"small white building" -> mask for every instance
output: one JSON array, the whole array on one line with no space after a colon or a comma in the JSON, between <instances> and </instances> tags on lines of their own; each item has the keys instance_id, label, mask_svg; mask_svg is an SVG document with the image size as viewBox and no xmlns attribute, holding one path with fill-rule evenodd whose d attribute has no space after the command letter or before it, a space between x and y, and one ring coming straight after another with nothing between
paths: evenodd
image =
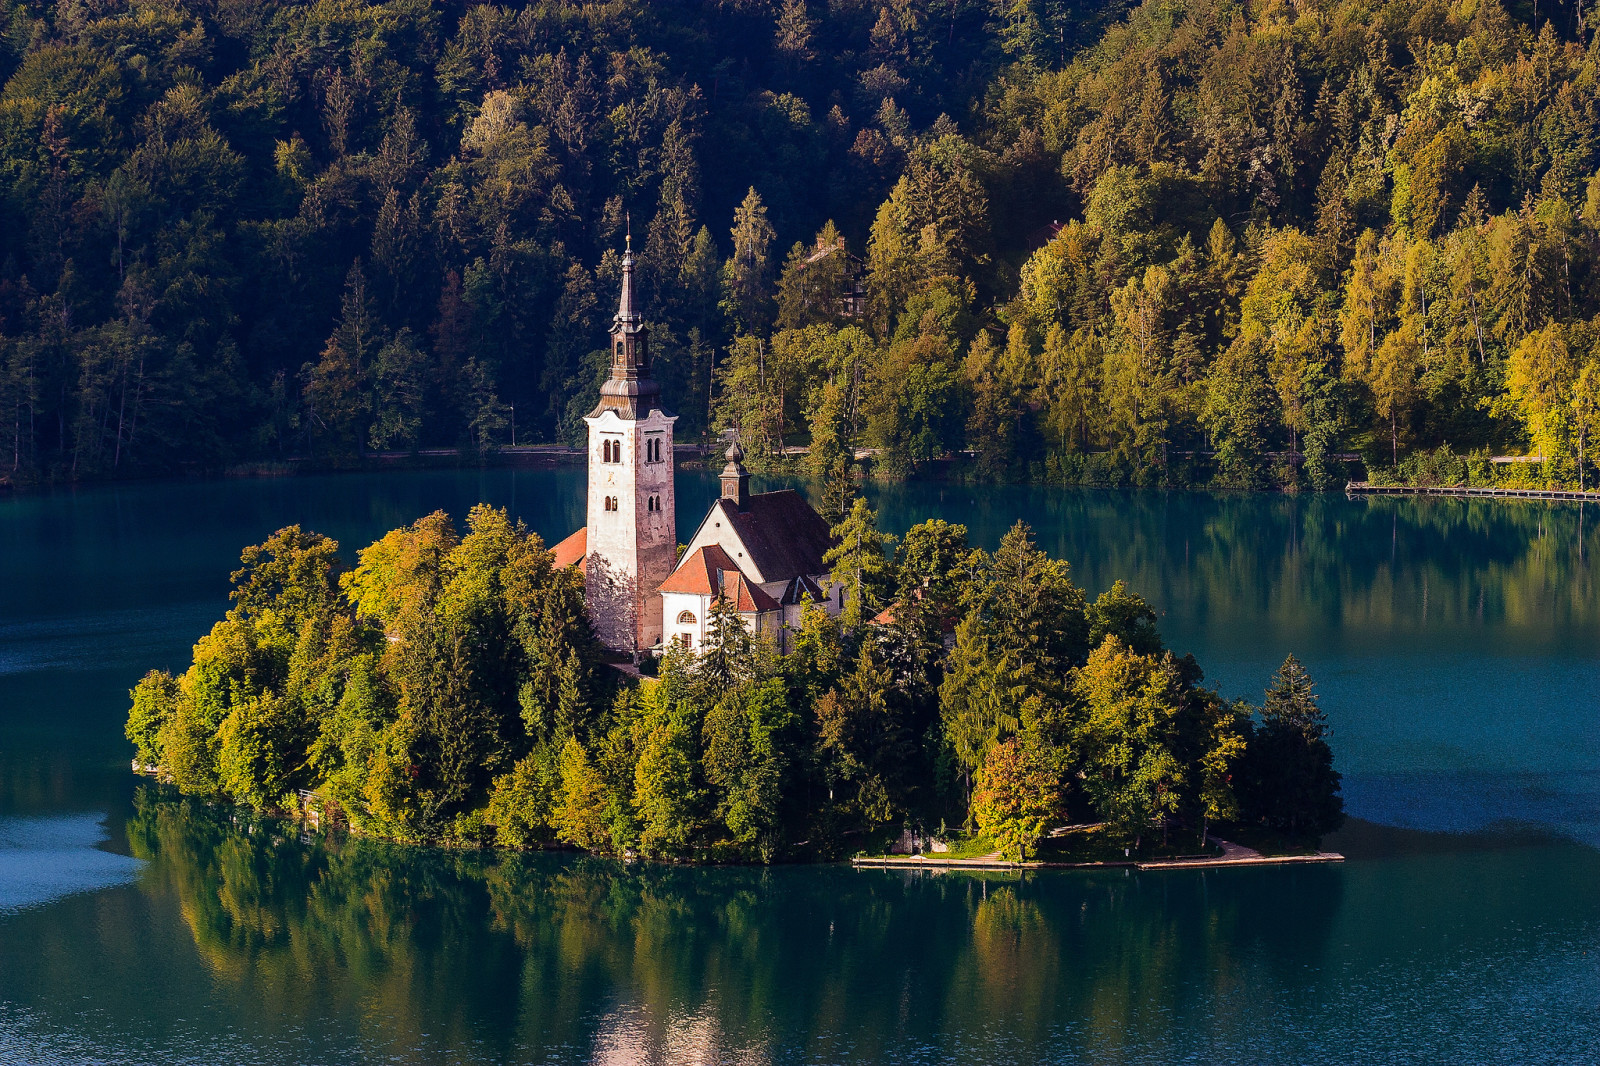
<instances>
[{"instance_id":1,"label":"small white building","mask_svg":"<svg viewBox=\"0 0 1600 1066\"><path fill-rule=\"evenodd\" d=\"M587 524L553 548L556 566L580 565L585 573L587 609L597 636L612 651L635 654L662 647L669 640L698 651L706 636L712 602L728 597L753 633L771 639L785 653L808 598L836 615L843 607L843 590L834 588L822 558L833 543L828 523L794 489L752 494L737 443L728 448L720 495L679 560L676 556L673 427L677 417L659 407L659 384L650 377L648 330L634 306L631 240L623 258L622 292L613 326L611 375L602 387L600 405L585 419L589 427Z\"/></svg>"}]
</instances>

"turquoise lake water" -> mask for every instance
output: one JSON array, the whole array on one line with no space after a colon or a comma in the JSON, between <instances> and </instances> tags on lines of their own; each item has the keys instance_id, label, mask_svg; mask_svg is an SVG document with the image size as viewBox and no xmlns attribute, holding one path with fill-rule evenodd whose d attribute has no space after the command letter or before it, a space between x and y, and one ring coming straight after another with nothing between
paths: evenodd
<instances>
[{"instance_id":1,"label":"turquoise lake water","mask_svg":"<svg viewBox=\"0 0 1600 1066\"><path fill-rule=\"evenodd\" d=\"M1121 576L1156 606L1169 645L1195 654L1224 695L1258 696L1286 652L1299 654L1320 684L1353 822L1333 843L1351 858L1339 866L1196 872L914 876L837 868L679 869L575 857L442 854L356 842L330 847L198 805L151 801L130 773L121 729L128 687L150 666L183 667L191 644L226 608L227 578L242 546L294 521L339 538L347 552L437 507L459 516L480 499L507 508L553 542L582 521L581 471L497 470L119 486L0 500L0 1062L809 1062L1588 1063L1600 1060L1600 603L1594 578L1600 513L1575 507L1483 501L1164 494L917 484L872 493L891 532L935 515L966 523L987 547L1020 517L1093 594ZM712 477L680 474L681 540L716 492Z\"/></svg>"}]
</instances>

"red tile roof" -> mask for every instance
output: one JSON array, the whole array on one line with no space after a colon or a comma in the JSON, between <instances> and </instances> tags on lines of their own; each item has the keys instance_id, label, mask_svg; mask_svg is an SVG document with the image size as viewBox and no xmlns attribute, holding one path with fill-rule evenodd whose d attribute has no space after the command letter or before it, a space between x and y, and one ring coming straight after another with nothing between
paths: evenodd
<instances>
[{"instance_id":1,"label":"red tile roof","mask_svg":"<svg viewBox=\"0 0 1600 1066\"><path fill-rule=\"evenodd\" d=\"M779 604L758 585L751 582L741 573L736 573L730 577L725 575L724 591L739 613L765 612L779 609Z\"/></svg>"},{"instance_id":2,"label":"red tile roof","mask_svg":"<svg viewBox=\"0 0 1600 1066\"><path fill-rule=\"evenodd\" d=\"M719 595L722 587L719 571L738 571L738 567L722 548L716 545L710 545L683 559L675 570L660 587L658 591L699 595Z\"/></svg>"},{"instance_id":3,"label":"red tile roof","mask_svg":"<svg viewBox=\"0 0 1600 1066\"><path fill-rule=\"evenodd\" d=\"M728 554L719 545L708 545L682 560L677 568L659 588L659 592L711 596L726 596L740 613L762 612L779 609L779 604L757 584L747 578Z\"/></svg>"},{"instance_id":4,"label":"red tile roof","mask_svg":"<svg viewBox=\"0 0 1600 1066\"><path fill-rule=\"evenodd\" d=\"M554 567L559 568L582 564L587 554L587 527L581 527L551 549L554 559Z\"/></svg>"}]
</instances>

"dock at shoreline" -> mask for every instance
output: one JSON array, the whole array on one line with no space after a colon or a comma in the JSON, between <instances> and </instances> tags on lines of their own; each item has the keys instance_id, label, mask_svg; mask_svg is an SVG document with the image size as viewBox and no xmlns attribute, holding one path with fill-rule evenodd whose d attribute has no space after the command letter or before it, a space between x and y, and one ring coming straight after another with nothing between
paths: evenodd
<instances>
[{"instance_id":1,"label":"dock at shoreline","mask_svg":"<svg viewBox=\"0 0 1600 1066\"><path fill-rule=\"evenodd\" d=\"M1493 498L1580 502L1600 502L1600 490L1578 491L1574 490L1521 489L1475 486L1400 486L1374 485L1368 482L1349 482L1346 486L1346 496L1375 495L1416 495L1467 498Z\"/></svg>"},{"instance_id":2,"label":"dock at shoreline","mask_svg":"<svg viewBox=\"0 0 1600 1066\"><path fill-rule=\"evenodd\" d=\"M852 867L859 868L918 870L967 870L989 872L1090 869L1135 869L1143 871L1285 865L1344 862L1344 855L1332 851L1293 855L1270 856L1232 845L1221 856L1201 855L1162 859L1089 862L1057 862L1033 860L1012 862L993 858L958 859L919 855L859 856L851 860Z\"/></svg>"}]
</instances>

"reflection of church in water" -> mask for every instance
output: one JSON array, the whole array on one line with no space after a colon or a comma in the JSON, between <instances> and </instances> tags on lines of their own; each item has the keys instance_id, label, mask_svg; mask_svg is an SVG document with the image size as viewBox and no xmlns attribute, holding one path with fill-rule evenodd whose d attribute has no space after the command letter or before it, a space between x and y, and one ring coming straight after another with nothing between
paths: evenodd
<instances>
[{"instance_id":1,"label":"reflection of church in water","mask_svg":"<svg viewBox=\"0 0 1600 1066\"><path fill-rule=\"evenodd\" d=\"M678 559L674 481L673 426L677 418L660 407L658 383L651 378L647 329L634 303L631 243L623 258L621 297L612 329L612 370L596 407L589 415L587 524L553 548L557 565L584 567L588 612L598 638L611 650L627 653L646 652L670 640L697 651L707 632L709 609L718 598L727 597L751 630L787 650L789 630L799 626L801 607L808 597L836 614L842 606L842 590L832 587L822 557L832 543L828 524L794 489L752 494L737 443L728 449L719 497Z\"/></svg>"}]
</instances>

